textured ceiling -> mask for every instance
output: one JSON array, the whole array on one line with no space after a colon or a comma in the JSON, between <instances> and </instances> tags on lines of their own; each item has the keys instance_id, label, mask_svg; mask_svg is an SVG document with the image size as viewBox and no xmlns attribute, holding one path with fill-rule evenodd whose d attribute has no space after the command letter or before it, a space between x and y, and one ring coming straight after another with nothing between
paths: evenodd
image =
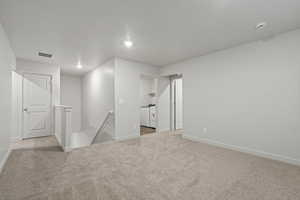
<instances>
[{"instance_id":1,"label":"textured ceiling","mask_svg":"<svg viewBox=\"0 0 300 200\"><path fill-rule=\"evenodd\" d=\"M118 56L158 66L162 66L179 61L243 43L260 39L300 27L300 0L166 0L67 0L28 0L24 1L16 0L0 0L0 19L10 39L17 57L33 60L58 64L65 73L76 74L81 74L96 67L111 57ZM129 36L134 43L132 49L126 49L121 42ZM49 59L37 57L39 51L53 54L53 58ZM255 30L255 25L260 22L267 22L267 27L260 31ZM76 66L79 60L83 66L83 70L78 70Z\"/></svg>"}]
</instances>

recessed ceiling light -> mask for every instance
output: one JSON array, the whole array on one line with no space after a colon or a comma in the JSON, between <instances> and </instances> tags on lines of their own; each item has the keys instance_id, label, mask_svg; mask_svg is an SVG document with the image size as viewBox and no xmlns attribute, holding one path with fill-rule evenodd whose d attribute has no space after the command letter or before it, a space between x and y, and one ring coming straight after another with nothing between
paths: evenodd
<instances>
[{"instance_id":1,"label":"recessed ceiling light","mask_svg":"<svg viewBox=\"0 0 300 200\"><path fill-rule=\"evenodd\" d=\"M77 66L78 69L82 69L82 66L80 62L79 62Z\"/></svg>"},{"instance_id":2,"label":"recessed ceiling light","mask_svg":"<svg viewBox=\"0 0 300 200\"><path fill-rule=\"evenodd\" d=\"M265 22L261 22L262 23L258 23L256 26L256 30L260 30L264 29L267 25L267 23Z\"/></svg>"},{"instance_id":3,"label":"recessed ceiling light","mask_svg":"<svg viewBox=\"0 0 300 200\"><path fill-rule=\"evenodd\" d=\"M133 46L133 42L132 41L128 39L129 40L126 40L123 42L124 44L127 48L131 48Z\"/></svg>"}]
</instances>

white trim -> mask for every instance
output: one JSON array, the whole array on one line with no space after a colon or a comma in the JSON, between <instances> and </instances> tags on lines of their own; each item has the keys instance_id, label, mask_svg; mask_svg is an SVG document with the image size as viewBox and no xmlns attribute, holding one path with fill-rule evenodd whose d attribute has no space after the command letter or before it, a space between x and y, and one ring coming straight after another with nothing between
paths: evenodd
<instances>
[{"instance_id":1,"label":"white trim","mask_svg":"<svg viewBox=\"0 0 300 200\"><path fill-rule=\"evenodd\" d=\"M54 105L55 109L72 109L72 106L60 105L55 105L55 107Z\"/></svg>"},{"instance_id":2,"label":"white trim","mask_svg":"<svg viewBox=\"0 0 300 200\"><path fill-rule=\"evenodd\" d=\"M14 143L18 142L22 140L22 137L13 137L11 138L10 139L10 143Z\"/></svg>"},{"instance_id":3,"label":"white trim","mask_svg":"<svg viewBox=\"0 0 300 200\"><path fill-rule=\"evenodd\" d=\"M62 148L64 152L70 152L74 149L71 147L65 147L61 145Z\"/></svg>"},{"instance_id":4,"label":"white trim","mask_svg":"<svg viewBox=\"0 0 300 200\"><path fill-rule=\"evenodd\" d=\"M118 141L122 141L127 140L139 138L142 136L139 135L126 135L128 136L114 137L114 140Z\"/></svg>"},{"instance_id":5,"label":"white trim","mask_svg":"<svg viewBox=\"0 0 300 200\"><path fill-rule=\"evenodd\" d=\"M168 132L172 131L169 129L162 129L157 132L159 133Z\"/></svg>"},{"instance_id":6,"label":"white trim","mask_svg":"<svg viewBox=\"0 0 300 200\"><path fill-rule=\"evenodd\" d=\"M12 108L11 125L12 135L15 135L9 140L13 143L14 143L22 139L22 131L23 133L22 126L23 115L22 108L22 87L23 75L18 73L17 71L12 71L12 85L13 89L12 102Z\"/></svg>"},{"instance_id":7,"label":"white trim","mask_svg":"<svg viewBox=\"0 0 300 200\"><path fill-rule=\"evenodd\" d=\"M61 144L61 142L57 136L56 132L55 134L54 132L54 136L59 144L59 145L62 149L64 152L70 152L74 149L71 147L65 147L65 146Z\"/></svg>"},{"instance_id":8,"label":"white trim","mask_svg":"<svg viewBox=\"0 0 300 200\"><path fill-rule=\"evenodd\" d=\"M115 137L113 138L115 142L116 141L123 141L133 139L141 138L150 137L154 135L157 135L162 132L156 132L158 131L154 132L151 134L147 134L142 136L140 135L130 135L119 137ZM168 130L167 132L169 132Z\"/></svg>"},{"instance_id":9,"label":"white trim","mask_svg":"<svg viewBox=\"0 0 300 200\"><path fill-rule=\"evenodd\" d=\"M3 170L5 165L5 164L7 161L11 152L11 151L10 147L6 153L5 153L4 157L0 163L0 175Z\"/></svg>"},{"instance_id":10,"label":"white trim","mask_svg":"<svg viewBox=\"0 0 300 200\"><path fill-rule=\"evenodd\" d=\"M71 106L59 105L55 105L55 109L54 116L55 120L54 121L55 127L54 125L55 132L54 134L58 142L63 149L64 152L69 152L72 150L71 143L72 131L71 127L72 125L71 121L72 113L72 108Z\"/></svg>"},{"instance_id":11,"label":"white trim","mask_svg":"<svg viewBox=\"0 0 300 200\"><path fill-rule=\"evenodd\" d=\"M268 153L269 152L260 151L243 147L238 146L234 145L227 144L213 140L200 138L200 137L184 134L183 137L184 138L189 140L203 143L223 148L237 151L261 157L274 160L283 162L291 164L300 166L300 160L276 154Z\"/></svg>"}]
</instances>

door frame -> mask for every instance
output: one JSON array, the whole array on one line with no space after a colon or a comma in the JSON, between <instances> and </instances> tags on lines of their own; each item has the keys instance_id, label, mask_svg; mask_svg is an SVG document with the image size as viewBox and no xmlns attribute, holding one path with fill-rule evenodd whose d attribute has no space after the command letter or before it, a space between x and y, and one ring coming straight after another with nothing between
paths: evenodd
<instances>
[{"instance_id":1,"label":"door frame","mask_svg":"<svg viewBox=\"0 0 300 200\"><path fill-rule=\"evenodd\" d=\"M154 88L153 88L155 93L154 96L157 96L158 88L159 76L151 74L144 73L140 73L142 74L139 74L139 86L143 85L142 84L142 79L148 78L154 82ZM158 133L159 129L158 122L158 98L156 98L155 101L156 113L155 128L155 132L152 133L154 134ZM140 97L141 91L139 88L139 102L138 106L139 112L138 124L139 136L141 136L141 129L140 131L141 123L141 112ZM150 122L150 108L148 108L148 116Z\"/></svg>"},{"instance_id":2,"label":"door frame","mask_svg":"<svg viewBox=\"0 0 300 200\"><path fill-rule=\"evenodd\" d=\"M177 118L176 113L176 103L177 105L176 97L176 93L177 87L176 80L178 79L182 79L183 82L183 75L181 74L178 74L170 76L170 129L171 131L175 131L179 129L177 129L177 124L176 122ZM183 100L182 103L183 105ZM182 113L183 115L183 110ZM183 92L182 93L183 95Z\"/></svg>"},{"instance_id":3,"label":"door frame","mask_svg":"<svg viewBox=\"0 0 300 200\"><path fill-rule=\"evenodd\" d=\"M54 117L53 112L53 76L50 74L35 73L29 72L23 72L22 75L22 95L21 93L22 98L20 99L22 99L21 103L22 101L21 109L22 107L21 113L22 119L21 128L22 132L21 135L21 139L28 139L25 137L24 126L24 76L27 75L34 75L50 77L50 134L48 135L53 135L53 131L54 129L53 124L54 120L53 117Z\"/></svg>"}]
</instances>

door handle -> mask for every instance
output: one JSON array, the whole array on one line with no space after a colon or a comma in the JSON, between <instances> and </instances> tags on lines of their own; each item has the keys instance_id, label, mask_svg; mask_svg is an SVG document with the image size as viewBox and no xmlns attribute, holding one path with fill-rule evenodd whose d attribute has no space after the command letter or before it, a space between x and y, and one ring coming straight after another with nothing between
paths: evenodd
<instances>
[{"instance_id":1,"label":"door handle","mask_svg":"<svg viewBox=\"0 0 300 200\"><path fill-rule=\"evenodd\" d=\"M24 108L23 110L24 112L28 112L28 108Z\"/></svg>"}]
</instances>

